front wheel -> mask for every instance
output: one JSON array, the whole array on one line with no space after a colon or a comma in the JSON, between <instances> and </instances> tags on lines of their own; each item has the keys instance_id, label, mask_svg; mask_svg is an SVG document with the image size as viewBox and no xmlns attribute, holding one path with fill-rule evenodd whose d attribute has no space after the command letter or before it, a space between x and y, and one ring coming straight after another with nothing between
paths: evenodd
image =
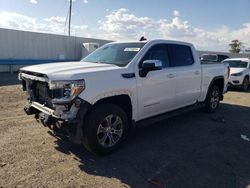
<instances>
[{"instance_id":1,"label":"front wheel","mask_svg":"<svg viewBox=\"0 0 250 188\"><path fill-rule=\"evenodd\" d=\"M247 91L248 89L249 84L249 80L248 77L245 77L244 79L241 87L243 91Z\"/></svg>"},{"instance_id":2,"label":"front wheel","mask_svg":"<svg viewBox=\"0 0 250 188\"><path fill-rule=\"evenodd\" d=\"M98 155L103 155L112 153L118 149L121 145L127 132L128 126L128 120L126 114L119 106L112 104L101 104L93 108L87 116L85 124L83 129L84 141L85 146L89 151Z\"/></svg>"},{"instance_id":3,"label":"front wheel","mask_svg":"<svg viewBox=\"0 0 250 188\"><path fill-rule=\"evenodd\" d=\"M218 86L214 85L209 91L205 102L205 111L209 112L213 112L216 111L219 106L220 102L220 98L221 92Z\"/></svg>"}]
</instances>

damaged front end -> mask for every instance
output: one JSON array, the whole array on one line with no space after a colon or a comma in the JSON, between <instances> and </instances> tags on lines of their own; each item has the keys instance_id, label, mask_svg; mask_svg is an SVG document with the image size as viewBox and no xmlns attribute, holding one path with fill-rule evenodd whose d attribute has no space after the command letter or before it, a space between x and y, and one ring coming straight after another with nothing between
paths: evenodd
<instances>
[{"instance_id":1,"label":"damaged front end","mask_svg":"<svg viewBox=\"0 0 250 188\"><path fill-rule=\"evenodd\" d=\"M40 122L45 126L48 127L56 133L58 132L63 133L71 140L76 143L81 143L82 137L82 124L84 115L91 105L77 96L85 89L85 84L84 80L62 81L50 81L47 76L42 74L32 72L22 71L19 74L19 79L22 80L22 86L23 90L27 92L28 102L24 108L24 111L29 115L34 114L36 119Z\"/></svg>"}]
</instances>

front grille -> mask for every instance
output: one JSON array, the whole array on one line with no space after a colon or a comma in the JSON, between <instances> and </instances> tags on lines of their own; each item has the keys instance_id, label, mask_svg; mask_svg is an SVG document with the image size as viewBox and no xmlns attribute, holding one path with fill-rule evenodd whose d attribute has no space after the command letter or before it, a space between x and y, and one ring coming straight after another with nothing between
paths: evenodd
<instances>
[{"instance_id":1,"label":"front grille","mask_svg":"<svg viewBox=\"0 0 250 188\"><path fill-rule=\"evenodd\" d=\"M63 97L64 89L58 89L50 90L48 84L49 83L37 81L33 81L33 82L30 86L31 91L32 89L32 96L33 94L32 101L39 102L41 104L43 104L48 107L52 108L52 99L57 98L61 98Z\"/></svg>"},{"instance_id":2,"label":"front grille","mask_svg":"<svg viewBox=\"0 0 250 188\"><path fill-rule=\"evenodd\" d=\"M36 100L36 102L38 102L42 104L46 104L50 102L51 98L48 86L48 84L43 82L35 82L33 90L34 91L34 95Z\"/></svg>"}]
</instances>

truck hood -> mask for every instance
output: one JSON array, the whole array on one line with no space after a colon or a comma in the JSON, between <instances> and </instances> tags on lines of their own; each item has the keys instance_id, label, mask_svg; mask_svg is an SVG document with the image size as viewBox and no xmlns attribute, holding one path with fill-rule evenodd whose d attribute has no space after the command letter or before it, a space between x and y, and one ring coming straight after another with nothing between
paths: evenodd
<instances>
[{"instance_id":1,"label":"truck hood","mask_svg":"<svg viewBox=\"0 0 250 188\"><path fill-rule=\"evenodd\" d=\"M83 74L102 71L107 71L121 69L121 67L115 66L116 65L97 63L83 62L63 62L61 63L53 63L36 65L25 67L20 69L21 73L23 71L38 73L45 75L51 80L64 80L71 79L69 80L76 79L80 79L84 75Z\"/></svg>"},{"instance_id":2,"label":"truck hood","mask_svg":"<svg viewBox=\"0 0 250 188\"><path fill-rule=\"evenodd\" d=\"M247 69L245 68L230 68L230 73L233 74L239 73L244 71Z\"/></svg>"}]
</instances>

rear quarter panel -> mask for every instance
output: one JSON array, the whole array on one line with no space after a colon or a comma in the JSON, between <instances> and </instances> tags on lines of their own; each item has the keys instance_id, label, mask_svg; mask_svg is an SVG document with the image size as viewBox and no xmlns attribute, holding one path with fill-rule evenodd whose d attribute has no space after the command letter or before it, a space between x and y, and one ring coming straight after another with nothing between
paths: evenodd
<instances>
[{"instance_id":1,"label":"rear quarter panel","mask_svg":"<svg viewBox=\"0 0 250 188\"><path fill-rule=\"evenodd\" d=\"M198 100L200 102L201 102L205 101L208 90L210 85L214 78L219 77L223 77L224 79L224 93L227 89L228 77L227 67L228 66L222 63L208 63L206 64L202 64L202 76L201 91L201 95Z\"/></svg>"}]
</instances>

